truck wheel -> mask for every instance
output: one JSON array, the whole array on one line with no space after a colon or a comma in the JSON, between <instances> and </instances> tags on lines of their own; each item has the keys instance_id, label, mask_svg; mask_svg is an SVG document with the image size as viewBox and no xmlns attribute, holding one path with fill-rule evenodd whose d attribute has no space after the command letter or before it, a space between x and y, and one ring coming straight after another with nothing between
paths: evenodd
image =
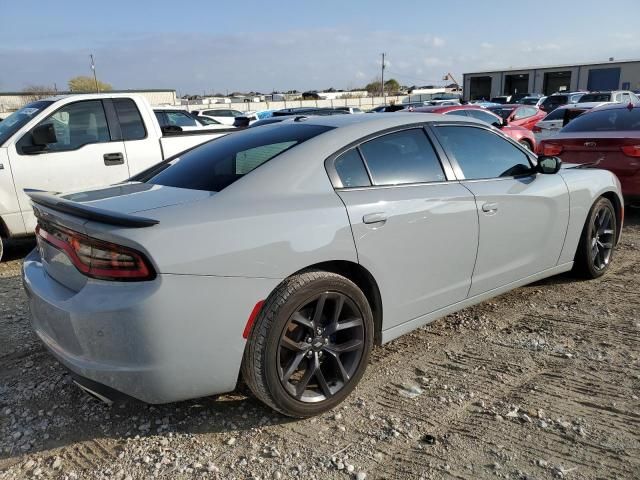
<instances>
[{"instance_id":1,"label":"truck wheel","mask_svg":"<svg viewBox=\"0 0 640 480\"><path fill-rule=\"evenodd\" d=\"M613 258L614 248L617 236L617 220L615 210L611 202L604 197L600 197L593 205L587 217L575 258L574 271L582 277L591 279L599 277L607 271Z\"/></svg>"},{"instance_id":2,"label":"truck wheel","mask_svg":"<svg viewBox=\"0 0 640 480\"><path fill-rule=\"evenodd\" d=\"M368 301L362 292L353 282L337 274L321 271L307 271L287 278L267 299L254 325L245 349L242 370L243 379L256 397L274 409L288 416L302 418L319 414L333 408L348 396L364 374L373 342L373 317Z\"/></svg>"},{"instance_id":3,"label":"truck wheel","mask_svg":"<svg viewBox=\"0 0 640 480\"><path fill-rule=\"evenodd\" d=\"M4 248L4 244L6 240L2 237L0 235L0 262L2 261Z\"/></svg>"}]
</instances>

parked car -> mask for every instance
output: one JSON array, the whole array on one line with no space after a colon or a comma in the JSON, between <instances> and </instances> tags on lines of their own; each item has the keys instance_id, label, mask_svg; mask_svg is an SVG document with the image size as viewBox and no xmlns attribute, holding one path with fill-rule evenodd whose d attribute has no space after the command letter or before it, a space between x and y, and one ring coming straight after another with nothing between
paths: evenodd
<instances>
[{"instance_id":1,"label":"parked car","mask_svg":"<svg viewBox=\"0 0 640 480\"><path fill-rule=\"evenodd\" d=\"M54 97L30 103L7 118L0 125L0 260L6 239L33 235L36 223L29 199L22 191L27 187L57 192L84 189L100 185L118 183L173 155L227 133L223 131L182 132L176 128L170 131L162 129L150 105L142 95L115 94L85 94Z\"/></svg>"},{"instance_id":2,"label":"parked car","mask_svg":"<svg viewBox=\"0 0 640 480\"><path fill-rule=\"evenodd\" d=\"M474 100L469 102L469 104L474 105L481 106L479 107L487 108L493 106L500 106L501 104L483 100Z\"/></svg>"},{"instance_id":3,"label":"parked car","mask_svg":"<svg viewBox=\"0 0 640 480\"><path fill-rule=\"evenodd\" d=\"M228 130L233 127L223 124L207 117L200 117L185 110L171 107L154 107L154 113L161 127L166 131L172 127L180 127L175 131L217 130Z\"/></svg>"},{"instance_id":4,"label":"parked car","mask_svg":"<svg viewBox=\"0 0 640 480\"><path fill-rule=\"evenodd\" d=\"M597 106L607 104L600 102L591 102L589 103L581 103L562 106L557 108L547 115L541 120L536 123L532 130L538 143L544 139L552 138L558 134L562 128L568 124L572 120L583 113Z\"/></svg>"},{"instance_id":5,"label":"parked car","mask_svg":"<svg viewBox=\"0 0 640 480\"><path fill-rule=\"evenodd\" d=\"M382 113L388 105L379 105L367 111L367 113Z\"/></svg>"},{"instance_id":6,"label":"parked car","mask_svg":"<svg viewBox=\"0 0 640 480\"><path fill-rule=\"evenodd\" d=\"M618 91L598 91L586 93L579 99L578 103L595 102L615 102L628 104L629 103L638 103L639 99L634 92L626 90L620 90Z\"/></svg>"},{"instance_id":7,"label":"parked car","mask_svg":"<svg viewBox=\"0 0 640 480\"><path fill-rule=\"evenodd\" d=\"M218 122L226 125L233 126L235 117L241 116L245 113L238 110L225 108L227 109L213 109L201 111L197 115L214 119Z\"/></svg>"},{"instance_id":8,"label":"parked car","mask_svg":"<svg viewBox=\"0 0 640 480\"><path fill-rule=\"evenodd\" d=\"M522 127L531 130L536 124L539 121L546 116L545 112L538 108L533 106L520 105L516 104L506 104L498 107L489 107L488 110L502 117L507 123Z\"/></svg>"},{"instance_id":9,"label":"parked car","mask_svg":"<svg viewBox=\"0 0 640 480\"><path fill-rule=\"evenodd\" d=\"M574 269L587 278L599 277L608 270L623 221L619 181L607 170L562 168L557 157L535 157L482 122L463 117L400 113L384 115L335 115L246 129L196 148L148 170L125 184L66 195L31 192L38 218L38 246L23 262L23 283L28 293L33 328L50 352L69 369L78 385L109 400L116 391L150 403L165 403L233 391L240 377L257 397L278 412L294 417L310 417L334 407L346 398L364 375L373 345L385 343L445 315L537 280Z\"/></svg>"},{"instance_id":10,"label":"parked car","mask_svg":"<svg viewBox=\"0 0 640 480\"><path fill-rule=\"evenodd\" d=\"M521 100L525 98L539 98L543 95L539 94L533 93L526 93L522 92L524 93L516 93L512 94L509 103L522 103Z\"/></svg>"},{"instance_id":11,"label":"parked car","mask_svg":"<svg viewBox=\"0 0 640 480\"><path fill-rule=\"evenodd\" d=\"M580 99L586 92L571 92L569 93L558 93L551 95L547 96L545 100L539 105L539 108L547 113L549 113L559 107L568 104L577 103Z\"/></svg>"},{"instance_id":12,"label":"parked car","mask_svg":"<svg viewBox=\"0 0 640 480\"><path fill-rule=\"evenodd\" d=\"M438 113L446 115L457 115L465 117L470 117L484 122L502 131L505 135L509 137L531 151L535 151L537 146L535 137L531 131L525 128L508 124L498 115L483 108L473 105L459 105L455 106L442 106L424 107L414 110L420 113Z\"/></svg>"},{"instance_id":13,"label":"parked car","mask_svg":"<svg viewBox=\"0 0 640 480\"><path fill-rule=\"evenodd\" d=\"M617 175L622 185L622 190L626 203L635 203L640 201L640 108L616 103L595 108L573 120L552 139L542 141L538 149L545 155L555 155L560 157L566 162L581 164L589 164L595 167L609 170Z\"/></svg>"}]
</instances>

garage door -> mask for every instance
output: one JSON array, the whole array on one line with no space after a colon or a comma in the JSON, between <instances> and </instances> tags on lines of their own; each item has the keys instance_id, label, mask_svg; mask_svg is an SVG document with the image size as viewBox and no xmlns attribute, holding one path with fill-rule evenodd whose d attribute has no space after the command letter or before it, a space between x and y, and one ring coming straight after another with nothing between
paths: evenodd
<instances>
[{"instance_id":1,"label":"garage door","mask_svg":"<svg viewBox=\"0 0 640 480\"><path fill-rule=\"evenodd\" d=\"M480 77L470 77L470 85L469 100L478 100L487 99L491 98L491 94L492 78L489 76L484 76Z\"/></svg>"},{"instance_id":2,"label":"garage door","mask_svg":"<svg viewBox=\"0 0 640 480\"><path fill-rule=\"evenodd\" d=\"M620 68L604 68L600 69L592 69L589 71L587 88L592 91L603 90L614 90L619 88L620 76Z\"/></svg>"}]
</instances>

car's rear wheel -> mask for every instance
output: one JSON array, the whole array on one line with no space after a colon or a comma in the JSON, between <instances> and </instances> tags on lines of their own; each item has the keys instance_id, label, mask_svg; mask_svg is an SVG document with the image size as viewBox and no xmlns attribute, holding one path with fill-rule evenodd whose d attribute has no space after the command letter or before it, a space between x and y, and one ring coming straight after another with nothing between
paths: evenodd
<instances>
[{"instance_id":1,"label":"car's rear wheel","mask_svg":"<svg viewBox=\"0 0 640 480\"><path fill-rule=\"evenodd\" d=\"M617 222L616 213L611 201L601 196L594 204L590 210L585 223L575 259L574 271L585 278L596 278L604 274L608 269L612 260L617 236Z\"/></svg>"},{"instance_id":2,"label":"car's rear wheel","mask_svg":"<svg viewBox=\"0 0 640 480\"><path fill-rule=\"evenodd\" d=\"M373 317L366 297L354 283L341 275L320 271L306 271L286 279L267 299L253 327L245 351L242 369L243 378L256 397L279 412L292 417L307 417L319 414L336 406L353 390L365 371L373 341Z\"/></svg>"},{"instance_id":3,"label":"car's rear wheel","mask_svg":"<svg viewBox=\"0 0 640 480\"><path fill-rule=\"evenodd\" d=\"M4 248L5 239L4 238L0 236L0 262L2 261Z\"/></svg>"}]
</instances>

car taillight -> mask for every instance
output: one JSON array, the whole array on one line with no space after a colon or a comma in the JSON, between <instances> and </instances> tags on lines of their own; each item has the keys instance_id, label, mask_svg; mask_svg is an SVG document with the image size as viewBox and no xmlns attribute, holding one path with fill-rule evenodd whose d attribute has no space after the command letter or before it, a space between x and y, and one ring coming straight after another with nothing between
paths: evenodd
<instances>
[{"instance_id":1,"label":"car taillight","mask_svg":"<svg viewBox=\"0 0 640 480\"><path fill-rule=\"evenodd\" d=\"M626 155L630 157L640 157L640 145L627 145L622 147L621 148L622 152Z\"/></svg>"},{"instance_id":2,"label":"car taillight","mask_svg":"<svg viewBox=\"0 0 640 480\"><path fill-rule=\"evenodd\" d=\"M85 275L97 279L123 281L137 281L152 280L156 275L155 271L146 258L140 253L127 247L95 239L66 228L55 225L39 223L36 229L36 234L38 241L44 241L63 251L79 271Z\"/></svg>"},{"instance_id":3,"label":"car taillight","mask_svg":"<svg viewBox=\"0 0 640 480\"><path fill-rule=\"evenodd\" d=\"M563 147L559 145L555 144L545 143L542 147L542 154L545 156L554 156L558 155L563 151Z\"/></svg>"}]
</instances>

